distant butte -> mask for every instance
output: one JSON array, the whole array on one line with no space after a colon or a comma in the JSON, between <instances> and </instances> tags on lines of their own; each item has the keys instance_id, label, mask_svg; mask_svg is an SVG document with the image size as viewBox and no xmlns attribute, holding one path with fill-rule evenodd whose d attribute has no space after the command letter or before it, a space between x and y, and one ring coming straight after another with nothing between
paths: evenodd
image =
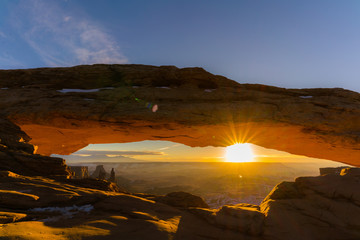
<instances>
[{"instance_id":1,"label":"distant butte","mask_svg":"<svg viewBox=\"0 0 360 240\"><path fill-rule=\"evenodd\" d=\"M237 141L250 143L295 154L338 161L360 167L360 93L342 89L287 89L255 84L240 84L221 76L213 75L201 68L186 68L180 69L173 66L117 65L93 65L64 68L45 68L21 70L0 70L0 114L5 115L32 138L31 143L38 146L37 152L45 155L56 154L70 154L92 143L116 143L146 140L165 140L182 143L191 146L223 146L230 145Z\"/></svg>"}]
</instances>

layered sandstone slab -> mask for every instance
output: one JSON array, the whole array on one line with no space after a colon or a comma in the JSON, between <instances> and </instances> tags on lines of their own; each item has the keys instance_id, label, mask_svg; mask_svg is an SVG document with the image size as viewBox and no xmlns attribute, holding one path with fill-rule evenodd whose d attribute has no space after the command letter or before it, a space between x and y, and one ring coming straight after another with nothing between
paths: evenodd
<instances>
[{"instance_id":1,"label":"layered sandstone slab","mask_svg":"<svg viewBox=\"0 0 360 240\"><path fill-rule=\"evenodd\" d=\"M0 217L0 237L6 239L29 239L29 235L34 239L149 239L159 240L178 239L211 239L215 237L219 239L253 239L252 237L233 230L228 230L221 227L212 225L207 222L188 212L185 206L178 208L153 200L125 193L95 189L91 186L80 186L78 182L67 180L59 181L43 177L29 177L16 174L6 171L0 171L0 202L1 206ZM176 194L181 202L186 205L193 205L195 196L186 204L183 198L184 194ZM174 201L176 196L171 197Z\"/></svg>"},{"instance_id":2,"label":"layered sandstone slab","mask_svg":"<svg viewBox=\"0 0 360 240\"><path fill-rule=\"evenodd\" d=\"M47 155L54 153L63 154L70 154L91 143L103 143L128 142L144 140L167 140L181 143L191 146L226 146L238 142L248 142L265 147L302 155L333 160L353 165L360 166L360 93L339 89L286 89L261 85L240 84L220 76L213 75L200 68L188 68L180 69L169 66L158 67L138 65L94 65L68 68L53 68L0 71L0 111L20 126L32 139L31 143L38 146L38 152Z\"/></svg>"},{"instance_id":3,"label":"layered sandstone slab","mask_svg":"<svg viewBox=\"0 0 360 240\"><path fill-rule=\"evenodd\" d=\"M110 189L95 189L90 186L84 186L70 180L56 180L43 177L31 177L23 176L6 171L0 171L0 236L6 239L28 239L29 234L35 238L60 239L175 239L194 239L198 240L213 239L233 240L237 239L258 240L299 240L316 239L323 240L360 239L360 195L358 191L360 184L360 169L348 168L337 175L333 174L315 177L301 177L292 182L285 182L278 184L259 206L248 204L227 205L217 209L208 209L196 196L179 192L165 196L121 193Z\"/></svg>"},{"instance_id":4,"label":"layered sandstone slab","mask_svg":"<svg viewBox=\"0 0 360 240\"><path fill-rule=\"evenodd\" d=\"M260 205L260 209L265 215L264 239L278 239L284 240L291 239L295 240L312 239L326 240L329 239L360 239L360 193L354 189L360 188L360 171L356 168L349 168L343 170L340 175L332 174L316 177L303 177L297 178L295 182L284 182L275 187L272 192L268 195Z\"/></svg>"}]
</instances>

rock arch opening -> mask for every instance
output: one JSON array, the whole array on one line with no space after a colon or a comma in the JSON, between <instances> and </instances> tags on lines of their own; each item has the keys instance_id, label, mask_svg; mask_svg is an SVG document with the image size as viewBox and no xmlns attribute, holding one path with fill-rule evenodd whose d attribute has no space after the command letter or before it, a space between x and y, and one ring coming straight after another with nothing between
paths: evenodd
<instances>
[{"instance_id":1,"label":"rock arch opening","mask_svg":"<svg viewBox=\"0 0 360 240\"><path fill-rule=\"evenodd\" d=\"M169 141L148 141L106 144L92 144L70 155L53 155L66 159L67 164L75 171L85 167L88 172L86 177L110 179L112 170L115 174L114 182L131 192L145 194L164 195L174 192L182 191L203 197L207 204L213 208L217 208L223 205L240 203L259 204L280 181L291 181L300 176L319 176L319 167L340 167L340 163L321 159L317 159L300 156L252 145L255 157L253 162L226 162L226 147L192 147Z\"/></svg>"}]
</instances>

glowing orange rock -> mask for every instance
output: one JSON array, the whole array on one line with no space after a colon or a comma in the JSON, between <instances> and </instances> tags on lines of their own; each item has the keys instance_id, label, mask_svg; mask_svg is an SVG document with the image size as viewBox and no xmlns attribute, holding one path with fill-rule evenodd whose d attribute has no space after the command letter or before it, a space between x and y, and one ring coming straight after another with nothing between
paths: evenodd
<instances>
[{"instance_id":1,"label":"glowing orange rock","mask_svg":"<svg viewBox=\"0 0 360 240\"><path fill-rule=\"evenodd\" d=\"M0 86L6 94L0 94L0 111L7 115L25 131L32 139L32 143L38 146L38 153L47 154L70 154L91 143L103 143L128 142L144 140L167 140L181 143L191 146L226 146L239 142L246 142L299 155L328 159L360 166L360 93L339 89L286 89L260 85L240 84L220 76L213 75L200 68L157 67L140 65L94 65L68 68L56 68L0 71ZM76 89L72 92L59 91L63 89ZM147 107L146 103L152 103L151 108ZM79 91L85 89L90 91Z\"/></svg>"}]
</instances>

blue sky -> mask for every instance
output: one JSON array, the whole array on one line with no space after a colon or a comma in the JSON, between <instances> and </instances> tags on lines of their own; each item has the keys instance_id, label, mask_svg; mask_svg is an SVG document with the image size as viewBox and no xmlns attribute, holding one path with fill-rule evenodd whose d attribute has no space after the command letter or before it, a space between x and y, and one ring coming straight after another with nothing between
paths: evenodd
<instances>
[{"instance_id":1,"label":"blue sky","mask_svg":"<svg viewBox=\"0 0 360 240\"><path fill-rule=\"evenodd\" d=\"M360 92L360 16L360 1L354 0L341 1L327 0L228 0L224 1L212 0L121 0L0 0L0 69L41 67L48 66L70 66L80 64L107 63L129 63L159 65L174 65L180 67L199 66L215 74L220 74L239 82L258 83L290 88L333 87L340 87Z\"/></svg>"},{"instance_id":2,"label":"blue sky","mask_svg":"<svg viewBox=\"0 0 360 240\"><path fill-rule=\"evenodd\" d=\"M70 66L82 64L107 63L127 63L157 65L174 65L180 67L202 67L211 73L223 75L241 83L258 83L290 88L339 87L360 92L360 6L360 1L354 0L271 0L113 0L0 0L0 69ZM140 143L90 146L80 152L77 159L88 155L109 160L109 151L121 151L111 154L111 159L115 160L114 156L124 159L153 160L169 161L169 159L181 161L195 160L212 161L224 156L224 148L192 148L170 142L145 141ZM291 158L285 154L254 147L258 155L263 157ZM135 148L141 152L134 152Z\"/></svg>"}]
</instances>

